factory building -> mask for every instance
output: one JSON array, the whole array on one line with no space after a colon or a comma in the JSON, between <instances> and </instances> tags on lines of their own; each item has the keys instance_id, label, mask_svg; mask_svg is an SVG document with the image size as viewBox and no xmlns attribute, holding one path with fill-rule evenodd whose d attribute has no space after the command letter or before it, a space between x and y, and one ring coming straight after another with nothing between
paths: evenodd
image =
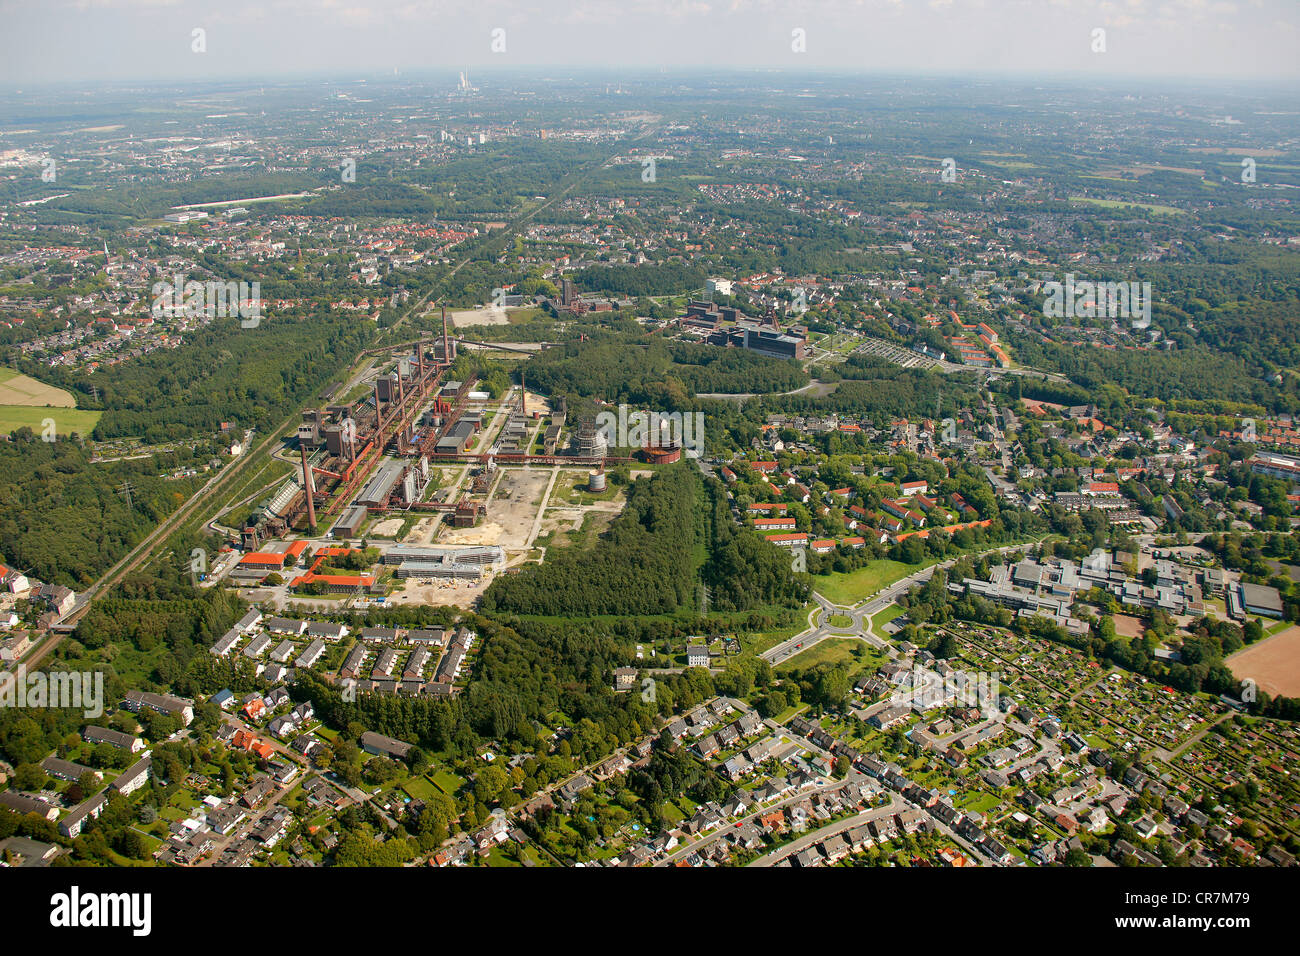
<instances>
[{"instance_id":1,"label":"factory building","mask_svg":"<svg viewBox=\"0 0 1300 956\"><path fill-rule=\"evenodd\" d=\"M363 505L354 505L346 510L334 525L332 531L334 538L345 538L356 537L368 516L368 509Z\"/></svg>"},{"instance_id":2,"label":"factory building","mask_svg":"<svg viewBox=\"0 0 1300 956\"><path fill-rule=\"evenodd\" d=\"M463 420L456 422L444 437L440 438L435 447L435 453L440 454L459 454L463 452L468 441L475 431L475 425L471 422Z\"/></svg>"},{"instance_id":3,"label":"factory building","mask_svg":"<svg viewBox=\"0 0 1300 956\"><path fill-rule=\"evenodd\" d=\"M406 467L403 462L385 462L373 475L356 499L355 504L378 508L385 508Z\"/></svg>"},{"instance_id":4,"label":"factory building","mask_svg":"<svg viewBox=\"0 0 1300 956\"><path fill-rule=\"evenodd\" d=\"M319 409L312 409L303 413L303 422L298 426L297 435L299 445L310 452L316 449L321 441L321 413Z\"/></svg>"}]
</instances>

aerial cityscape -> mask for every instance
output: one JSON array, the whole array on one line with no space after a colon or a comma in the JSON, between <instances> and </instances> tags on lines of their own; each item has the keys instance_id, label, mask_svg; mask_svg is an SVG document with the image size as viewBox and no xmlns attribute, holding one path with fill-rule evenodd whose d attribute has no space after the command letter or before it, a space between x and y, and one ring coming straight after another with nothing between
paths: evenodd
<instances>
[{"instance_id":1,"label":"aerial cityscape","mask_svg":"<svg viewBox=\"0 0 1300 956\"><path fill-rule=\"evenodd\" d=\"M360 20L357 60L185 76L160 52L157 75L87 63L61 80L16 51L0 95L0 868L1089 868L1293 868L1300 847L1300 243L1300 98L1291 61L1269 78L1088 72L1126 33L1084 2L1067 73L952 74L913 51L911 67L796 62L818 37L814 19L775 23L768 67L610 54L585 63L577 33L566 59L507 60L529 28L485 25L465 56L372 63ZM220 30L175 26L182 50L215 59ZM1021 5L990 4L1006 23Z\"/></svg>"}]
</instances>

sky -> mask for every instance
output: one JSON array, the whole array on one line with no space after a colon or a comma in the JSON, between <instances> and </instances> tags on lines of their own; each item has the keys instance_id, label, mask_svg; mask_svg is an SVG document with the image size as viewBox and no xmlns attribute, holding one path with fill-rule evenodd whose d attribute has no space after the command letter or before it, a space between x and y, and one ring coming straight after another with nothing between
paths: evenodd
<instances>
[{"instance_id":1,"label":"sky","mask_svg":"<svg viewBox=\"0 0 1300 956\"><path fill-rule=\"evenodd\" d=\"M84 81L198 81L327 75L336 77L469 69L472 79L499 70L569 67L686 70L752 69L860 71L872 73L975 74L1148 77L1294 83L1300 79L1300 0L0 0L0 86L8 90Z\"/></svg>"}]
</instances>

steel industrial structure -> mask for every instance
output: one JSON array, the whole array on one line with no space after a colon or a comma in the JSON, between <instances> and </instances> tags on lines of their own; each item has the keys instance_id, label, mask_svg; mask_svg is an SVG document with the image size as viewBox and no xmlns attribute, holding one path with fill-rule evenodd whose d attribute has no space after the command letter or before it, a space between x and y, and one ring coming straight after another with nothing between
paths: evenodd
<instances>
[{"instance_id":1,"label":"steel industrial structure","mask_svg":"<svg viewBox=\"0 0 1300 956\"><path fill-rule=\"evenodd\" d=\"M443 381L454 358L444 308L443 313L443 358L435 362L428 351L424 334L418 338L414 363L404 356L389 379L389 394L383 398L378 380L372 397L359 405L331 405L327 410L335 420L322 427L332 451L319 464L309 464L305 445L300 450L303 471L301 482L290 482L275 495L256 525L244 529L243 543L246 548L257 548L264 537L284 534L305 513L310 527L314 527L318 517L328 517L335 514L360 490L390 447L398 455L420 454L429 436L414 447L411 440L419 411ZM462 385L455 409L439 399L434 408L437 414L458 416L472 381ZM448 426L444 420L442 429L428 429L435 443L438 432ZM391 353L402 346L378 350Z\"/></svg>"}]
</instances>

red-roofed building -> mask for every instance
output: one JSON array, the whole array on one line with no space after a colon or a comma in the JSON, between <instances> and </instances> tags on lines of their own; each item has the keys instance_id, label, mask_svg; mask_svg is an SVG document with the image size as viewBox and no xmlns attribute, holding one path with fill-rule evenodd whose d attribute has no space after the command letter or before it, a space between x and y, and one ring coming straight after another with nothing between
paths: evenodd
<instances>
[{"instance_id":1,"label":"red-roofed building","mask_svg":"<svg viewBox=\"0 0 1300 956\"><path fill-rule=\"evenodd\" d=\"M285 556L281 554L254 552L242 556L238 563L240 567L280 568L284 567Z\"/></svg>"},{"instance_id":2,"label":"red-roofed building","mask_svg":"<svg viewBox=\"0 0 1300 956\"><path fill-rule=\"evenodd\" d=\"M782 533L780 534L769 534L765 536L768 541L782 547L793 547L796 545L806 543L809 539L809 535L802 533Z\"/></svg>"},{"instance_id":3,"label":"red-roofed building","mask_svg":"<svg viewBox=\"0 0 1300 956\"><path fill-rule=\"evenodd\" d=\"M285 553L288 558L296 562L309 545L309 542L305 540L297 540L290 544Z\"/></svg>"},{"instance_id":4,"label":"red-roofed building","mask_svg":"<svg viewBox=\"0 0 1300 956\"><path fill-rule=\"evenodd\" d=\"M1119 495L1119 484L1115 482L1096 481L1085 483L1081 490L1084 495Z\"/></svg>"},{"instance_id":5,"label":"red-roofed building","mask_svg":"<svg viewBox=\"0 0 1300 956\"><path fill-rule=\"evenodd\" d=\"M354 591L360 588L370 588L376 580L373 575L365 574L349 575L319 574L310 571L293 579L290 586L295 589L307 584L322 583L328 592L343 592Z\"/></svg>"}]
</instances>

